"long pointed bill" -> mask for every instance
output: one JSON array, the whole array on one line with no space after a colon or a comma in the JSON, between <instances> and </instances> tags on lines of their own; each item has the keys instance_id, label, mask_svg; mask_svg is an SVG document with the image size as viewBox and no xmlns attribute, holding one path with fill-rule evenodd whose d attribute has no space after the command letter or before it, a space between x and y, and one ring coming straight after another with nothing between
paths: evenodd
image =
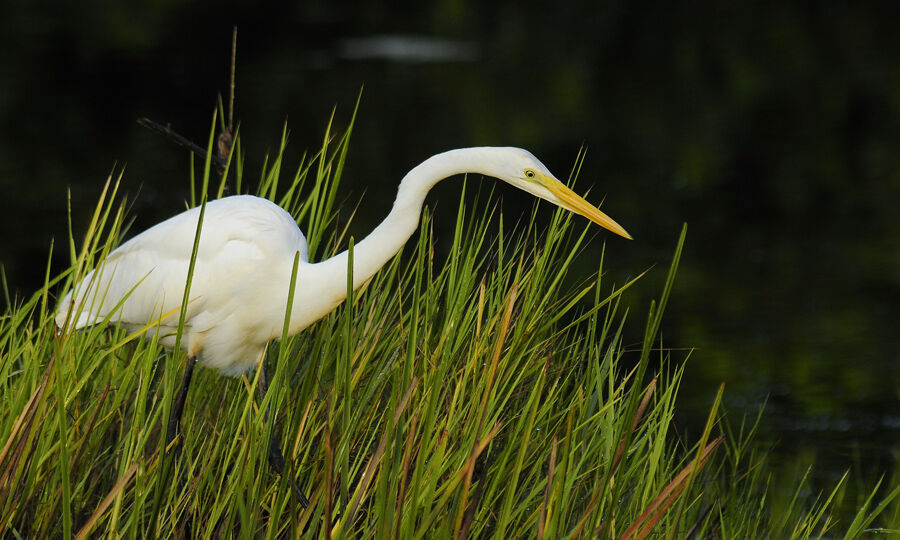
<instances>
[{"instance_id":1,"label":"long pointed bill","mask_svg":"<svg viewBox=\"0 0 900 540\"><path fill-rule=\"evenodd\" d=\"M544 186L548 189L557 197L561 206L573 212L581 215L612 232L630 240L633 239L626 230L611 218L581 197L556 179L546 178Z\"/></svg>"}]
</instances>

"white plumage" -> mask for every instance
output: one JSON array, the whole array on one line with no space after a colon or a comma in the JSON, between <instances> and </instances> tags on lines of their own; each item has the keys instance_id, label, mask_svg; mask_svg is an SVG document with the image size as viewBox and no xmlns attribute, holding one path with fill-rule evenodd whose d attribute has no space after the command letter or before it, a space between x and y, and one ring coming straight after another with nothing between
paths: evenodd
<instances>
[{"instance_id":1,"label":"white plumage","mask_svg":"<svg viewBox=\"0 0 900 540\"><path fill-rule=\"evenodd\" d=\"M206 207L186 316L183 341L185 351L205 365L228 375L241 374L256 363L269 340L280 336L295 252L299 251L302 262L306 260L306 241L290 214L269 200L251 196L235 196L209 202ZM159 324L160 342L168 348L173 347L199 215L199 207L188 210L150 228L113 251L101 266L85 276L84 281L60 302L56 321L61 327L75 298L75 328L82 328L102 321L127 294L121 308L110 316L111 321L135 330L166 314L171 314ZM281 319L247 315L280 312Z\"/></svg>"},{"instance_id":2,"label":"white plumage","mask_svg":"<svg viewBox=\"0 0 900 540\"><path fill-rule=\"evenodd\" d=\"M266 342L281 336L295 254L299 252L299 265L289 333L297 333L334 309L346 296L348 256L345 252L319 263L308 262L306 241L291 215L267 199L244 195L210 201L206 208L186 314L182 348L201 363L226 375L238 375L254 367L264 354ZM161 321L148 332L148 339L158 330L162 345L173 348L200 208L193 208L162 222L124 243L60 301L55 321L61 328L71 316L70 327L81 328L109 320L135 331L162 317ZM426 194L435 183L448 176L469 172L493 176L586 217L620 235L630 238L619 225L560 183L532 154L518 148L471 148L448 151L430 158L404 176L391 212L381 224L354 248L354 288L365 282L399 250L416 229Z\"/></svg>"}]
</instances>

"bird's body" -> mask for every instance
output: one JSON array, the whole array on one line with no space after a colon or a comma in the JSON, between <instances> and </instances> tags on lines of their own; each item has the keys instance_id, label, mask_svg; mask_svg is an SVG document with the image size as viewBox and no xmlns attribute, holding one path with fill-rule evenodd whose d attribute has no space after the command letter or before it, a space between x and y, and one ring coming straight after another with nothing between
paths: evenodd
<instances>
[{"instance_id":1,"label":"bird's body","mask_svg":"<svg viewBox=\"0 0 900 540\"><path fill-rule=\"evenodd\" d=\"M254 367L262 357L267 343L282 334L295 255L300 254L289 328L290 335L299 332L334 309L344 300L347 290L348 252L344 252L319 263L309 263L305 238L291 215L267 199L244 195L210 201L206 206L181 342L188 355L225 375L239 375ZM59 303L56 324L80 329L106 320L136 330L156 321L147 332L148 338L158 331L161 344L173 348L200 209L192 208L149 229L115 249L100 266L85 276ZM627 238L624 229L556 180L543 164L526 151L514 148L470 148L449 151L426 160L403 178L393 207L386 219L354 248L353 284L356 289L396 254L416 229L426 194L441 179L460 173L472 172L497 177L533 194L578 213Z\"/></svg>"},{"instance_id":2,"label":"bird's body","mask_svg":"<svg viewBox=\"0 0 900 540\"><path fill-rule=\"evenodd\" d=\"M307 274L306 239L289 213L267 199L244 195L229 197L209 202L206 206L185 319L182 342L184 350L202 364L228 375L240 374L253 367L260 357L267 342L281 335L295 252L300 252L299 283ZM96 324L109 314L111 322L136 330L161 317L160 324L147 330L148 338L158 331L160 343L171 349L174 344L200 209L196 207L162 222L131 239L112 252L103 265L87 275L82 282L92 284L84 291L79 287L60 302L57 323L62 326L74 297L80 304L73 313L75 329ZM300 303L314 309L315 296ZM297 331L315 321L317 317L297 326ZM112 311L124 297L121 308Z\"/></svg>"}]
</instances>

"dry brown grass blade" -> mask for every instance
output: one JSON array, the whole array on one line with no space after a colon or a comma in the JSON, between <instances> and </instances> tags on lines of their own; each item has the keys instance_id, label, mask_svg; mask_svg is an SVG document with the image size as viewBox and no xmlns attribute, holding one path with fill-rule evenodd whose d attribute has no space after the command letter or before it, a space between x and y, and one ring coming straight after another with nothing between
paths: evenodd
<instances>
[{"instance_id":1,"label":"dry brown grass blade","mask_svg":"<svg viewBox=\"0 0 900 540\"><path fill-rule=\"evenodd\" d=\"M41 403L52 372L56 356L52 354L41 381L31 396L14 424L9 437L0 454L0 495L4 496L12 487L9 483L12 474L19 462L26 449L29 434L31 433L38 408Z\"/></svg>"},{"instance_id":2,"label":"dry brown grass blade","mask_svg":"<svg viewBox=\"0 0 900 540\"><path fill-rule=\"evenodd\" d=\"M465 524L463 518L466 514L466 509L472 506L465 503L467 501L476 462L480 455L493 439L502 427L502 423L497 422L491 430L473 449L467 461L466 465L460 473L461 479L463 483L460 499L460 509L458 512L454 526L454 538L465 538L465 532L472 520Z\"/></svg>"},{"instance_id":3,"label":"dry brown grass blade","mask_svg":"<svg viewBox=\"0 0 900 540\"><path fill-rule=\"evenodd\" d=\"M329 422L326 422L324 429L324 447L326 459L325 505L323 527L326 539L331 538L333 495L333 475L334 455L331 437L331 431L329 427Z\"/></svg>"},{"instance_id":4,"label":"dry brown grass blade","mask_svg":"<svg viewBox=\"0 0 900 540\"><path fill-rule=\"evenodd\" d=\"M506 304L506 308L502 315L499 328L496 334L496 346L492 354L491 363L487 375L483 393L478 410L482 411L482 415L479 419L477 428L474 432L476 436L482 431L486 415L487 403L492 392L500 357L507 337L518 292L518 285L514 283L507 297Z\"/></svg>"},{"instance_id":5,"label":"dry brown grass blade","mask_svg":"<svg viewBox=\"0 0 900 540\"><path fill-rule=\"evenodd\" d=\"M473 449L467 461L466 465L460 474L464 482L462 497L464 501L467 496L470 486L475 464L479 456L493 439L502 427L502 423L497 422L491 430ZM458 520L456 529L458 533L460 525Z\"/></svg>"},{"instance_id":6,"label":"dry brown grass blade","mask_svg":"<svg viewBox=\"0 0 900 540\"><path fill-rule=\"evenodd\" d=\"M488 374L488 382L482 406L482 410L486 403L488 396L492 389L499 361L508 333L514 307L518 292L518 285L514 283L509 293L508 297L497 334L496 346L492 355L490 368Z\"/></svg>"},{"instance_id":7,"label":"dry brown grass blade","mask_svg":"<svg viewBox=\"0 0 900 540\"><path fill-rule=\"evenodd\" d=\"M484 490L484 482L479 482L476 486L471 502L466 510L462 524L457 536L460 539L464 539L469 537L469 530L475 518L476 511Z\"/></svg>"},{"instance_id":8,"label":"dry brown grass blade","mask_svg":"<svg viewBox=\"0 0 900 540\"><path fill-rule=\"evenodd\" d=\"M291 452L292 459L296 460L298 456L299 451L310 415L312 407L314 402L311 399L307 404L301 417Z\"/></svg>"},{"instance_id":9,"label":"dry brown grass blade","mask_svg":"<svg viewBox=\"0 0 900 540\"><path fill-rule=\"evenodd\" d=\"M470 459L467 463L464 473L465 474L460 499L459 506L455 520L454 527L454 538L459 539L465 538L463 527L463 521L469 507L469 502L468 497L471 486L474 471L475 459Z\"/></svg>"},{"instance_id":10,"label":"dry brown grass blade","mask_svg":"<svg viewBox=\"0 0 900 540\"><path fill-rule=\"evenodd\" d=\"M641 402L635 412L634 418L631 429L632 433L636 430L653 395L657 386L658 377L654 377L646 389ZM624 452L627 438L627 434L625 434L620 442L616 455L615 455L612 468L614 472Z\"/></svg>"},{"instance_id":11,"label":"dry brown grass blade","mask_svg":"<svg viewBox=\"0 0 900 540\"><path fill-rule=\"evenodd\" d=\"M558 444L557 437L553 436L548 471L548 478L544 496L540 511L540 515L538 523L537 540L543 540L546 521L548 513L549 498L552 488L554 477Z\"/></svg>"},{"instance_id":12,"label":"dry brown grass blade","mask_svg":"<svg viewBox=\"0 0 900 540\"><path fill-rule=\"evenodd\" d=\"M625 532L619 540L644 540L669 509L678 499L687 484L688 479L694 470L699 471L708 461L714 451L724 440L724 436L719 436L703 449L702 453L690 463L685 466L663 489L638 518Z\"/></svg>"},{"instance_id":13,"label":"dry brown grass blade","mask_svg":"<svg viewBox=\"0 0 900 540\"><path fill-rule=\"evenodd\" d=\"M394 531L399 530L408 479L412 473L411 468L413 456L413 444L416 433L417 435L418 418L418 414L413 414L404 450L401 467L400 466L401 476L399 490L396 501L397 503L394 518Z\"/></svg>"},{"instance_id":14,"label":"dry brown grass blade","mask_svg":"<svg viewBox=\"0 0 900 540\"><path fill-rule=\"evenodd\" d=\"M124 488L134 475L138 467L139 463L135 460L129 467L113 487L87 521L75 536L75 540L80 540L87 537L113 501Z\"/></svg>"}]
</instances>

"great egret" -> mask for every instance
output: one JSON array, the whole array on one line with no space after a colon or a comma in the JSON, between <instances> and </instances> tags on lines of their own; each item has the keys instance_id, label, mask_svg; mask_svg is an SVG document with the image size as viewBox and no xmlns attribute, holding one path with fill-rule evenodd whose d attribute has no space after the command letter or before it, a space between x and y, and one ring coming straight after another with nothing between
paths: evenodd
<instances>
[{"instance_id":1,"label":"great egret","mask_svg":"<svg viewBox=\"0 0 900 540\"><path fill-rule=\"evenodd\" d=\"M347 295L348 252L344 252L316 264L308 261L306 239L291 215L269 200L243 194L211 201L206 206L180 344L190 359L173 410L168 438L173 439L178 426L195 361L228 376L237 376L261 364L267 342L281 336L295 256L300 254L288 332L293 335L334 310ZM195 207L154 226L115 249L99 267L85 276L59 303L55 323L78 329L107 320L137 330L162 317L145 335L149 338L158 332L160 344L173 348L200 210ZM355 246L352 272L354 289L368 280L400 250L416 229L426 195L438 181L457 174L472 173L498 178L523 190L580 215L625 238L631 238L620 225L564 185L529 151L510 147L477 147L452 150L432 156L410 171L401 182L391 211L381 224ZM261 394L265 391L265 376L261 371Z\"/></svg>"}]
</instances>

